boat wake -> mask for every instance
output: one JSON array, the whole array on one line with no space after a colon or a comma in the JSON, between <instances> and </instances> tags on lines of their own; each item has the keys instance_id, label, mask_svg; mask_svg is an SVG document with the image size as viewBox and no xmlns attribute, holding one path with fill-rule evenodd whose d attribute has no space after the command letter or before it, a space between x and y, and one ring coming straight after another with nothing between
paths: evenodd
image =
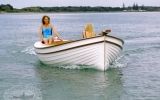
<instances>
[{"instance_id":1,"label":"boat wake","mask_svg":"<svg viewBox=\"0 0 160 100\"><path fill-rule=\"evenodd\" d=\"M122 68L127 67L129 59L127 56L127 54L124 54L120 56L110 65L110 68Z\"/></svg>"},{"instance_id":2,"label":"boat wake","mask_svg":"<svg viewBox=\"0 0 160 100\"><path fill-rule=\"evenodd\" d=\"M77 69L78 70L92 68L90 66L84 65L73 65L70 64L66 65L60 65L56 67L66 69L73 70Z\"/></svg>"},{"instance_id":3,"label":"boat wake","mask_svg":"<svg viewBox=\"0 0 160 100\"><path fill-rule=\"evenodd\" d=\"M34 47L32 46L28 46L30 47L27 47L23 50L21 52L26 54L35 55L36 55L35 50L34 52Z\"/></svg>"}]
</instances>

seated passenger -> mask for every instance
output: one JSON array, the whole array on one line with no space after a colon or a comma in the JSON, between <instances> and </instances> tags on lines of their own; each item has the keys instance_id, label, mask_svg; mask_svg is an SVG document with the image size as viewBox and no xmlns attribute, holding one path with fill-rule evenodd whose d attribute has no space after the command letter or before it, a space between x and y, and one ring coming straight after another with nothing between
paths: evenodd
<instances>
[{"instance_id":1,"label":"seated passenger","mask_svg":"<svg viewBox=\"0 0 160 100\"><path fill-rule=\"evenodd\" d=\"M91 38L96 36L95 31L94 33L93 25L90 23L88 23L88 25L87 23L83 32L83 38Z\"/></svg>"}]
</instances>

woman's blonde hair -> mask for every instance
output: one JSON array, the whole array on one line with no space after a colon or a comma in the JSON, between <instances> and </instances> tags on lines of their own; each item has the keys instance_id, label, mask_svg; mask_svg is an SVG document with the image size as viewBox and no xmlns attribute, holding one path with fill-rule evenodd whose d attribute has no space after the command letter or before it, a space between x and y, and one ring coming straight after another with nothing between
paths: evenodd
<instances>
[{"instance_id":1,"label":"woman's blonde hair","mask_svg":"<svg viewBox=\"0 0 160 100\"><path fill-rule=\"evenodd\" d=\"M94 32L93 25L91 23L87 23L85 27L85 31L90 32L90 33Z\"/></svg>"}]
</instances>

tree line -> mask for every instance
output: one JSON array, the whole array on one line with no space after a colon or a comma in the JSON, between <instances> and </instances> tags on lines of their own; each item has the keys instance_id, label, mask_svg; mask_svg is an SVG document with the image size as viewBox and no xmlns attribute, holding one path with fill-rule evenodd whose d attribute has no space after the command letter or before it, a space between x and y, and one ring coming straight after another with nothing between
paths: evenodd
<instances>
[{"instance_id":1,"label":"tree line","mask_svg":"<svg viewBox=\"0 0 160 100\"><path fill-rule=\"evenodd\" d=\"M21 9L17 9L12 6L13 5L7 4L6 5L2 4L0 6L0 12L104 12L119 11L160 11L160 7L159 7L143 6L145 5L139 6L138 4L134 3L133 6L131 6L125 7L125 5L124 3L122 7L98 7L82 6L78 6L80 7L75 6L59 7L26 7Z\"/></svg>"}]
</instances>

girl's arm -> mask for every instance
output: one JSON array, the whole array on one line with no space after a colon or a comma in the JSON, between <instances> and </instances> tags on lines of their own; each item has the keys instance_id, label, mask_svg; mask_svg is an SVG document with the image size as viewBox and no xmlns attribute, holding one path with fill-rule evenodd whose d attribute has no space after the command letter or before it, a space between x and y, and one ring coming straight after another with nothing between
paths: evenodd
<instances>
[{"instance_id":1,"label":"girl's arm","mask_svg":"<svg viewBox=\"0 0 160 100\"><path fill-rule=\"evenodd\" d=\"M96 37L96 33L94 31L93 33L93 37Z\"/></svg>"},{"instance_id":2,"label":"girl's arm","mask_svg":"<svg viewBox=\"0 0 160 100\"><path fill-rule=\"evenodd\" d=\"M84 30L82 34L84 39L85 37L86 39L86 35Z\"/></svg>"}]
</instances>

